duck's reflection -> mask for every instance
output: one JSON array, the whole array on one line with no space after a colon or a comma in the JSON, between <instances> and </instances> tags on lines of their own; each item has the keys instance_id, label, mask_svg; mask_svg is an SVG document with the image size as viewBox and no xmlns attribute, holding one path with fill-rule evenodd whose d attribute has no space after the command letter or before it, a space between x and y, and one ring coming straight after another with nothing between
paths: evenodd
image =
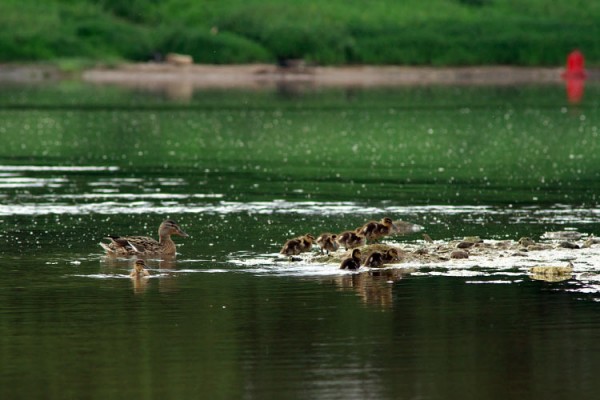
<instances>
[{"instance_id":1,"label":"duck's reflection","mask_svg":"<svg viewBox=\"0 0 600 400\"><path fill-rule=\"evenodd\" d=\"M131 275L131 280L134 294L141 294L145 292L147 290L149 281L150 281L149 276L148 276Z\"/></svg>"},{"instance_id":2,"label":"duck's reflection","mask_svg":"<svg viewBox=\"0 0 600 400\"><path fill-rule=\"evenodd\" d=\"M175 275L176 267L176 256L164 256L162 259L158 260L158 269L161 275L158 280L159 292L164 293L169 293L178 291L177 280Z\"/></svg>"},{"instance_id":3,"label":"duck's reflection","mask_svg":"<svg viewBox=\"0 0 600 400\"><path fill-rule=\"evenodd\" d=\"M334 278L333 283L343 289L352 289L359 295L362 301L366 304L383 308L391 308L393 305L393 283L399 281L410 274L415 269L401 268L385 268L383 269L374 269L356 274L342 275Z\"/></svg>"},{"instance_id":4,"label":"duck's reflection","mask_svg":"<svg viewBox=\"0 0 600 400\"><path fill-rule=\"evenodd\" d=\"M158 268L161 272L165 272L174 271L176 268L176 257L174 256L165 256L161 259L155 260L158 264Z\"/></svg>"},{"instance_id":5,"label":"duck's reflection","mask_svg":"<svg viewBox=\"0 0 600 400\"><path fill-rule=\"evenodd\" d=\"M572 279L572 275L552 275L540 273L532 273L530 274L529 275L530 279L535 280L550 282L559 282L566 281Z\"/></svg>"}]
</instances>

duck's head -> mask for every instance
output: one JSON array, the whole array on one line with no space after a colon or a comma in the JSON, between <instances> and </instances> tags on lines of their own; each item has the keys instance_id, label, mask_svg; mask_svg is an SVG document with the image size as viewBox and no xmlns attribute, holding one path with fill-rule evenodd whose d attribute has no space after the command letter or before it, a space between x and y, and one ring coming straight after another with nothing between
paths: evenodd
<instances>
[{"instance_id":1,"label":"duck's head","mask_svg":"<svg viewBox=\"0 0 600 400\"><path fill-rule=\"evenodd\" d=\"M159 236L176 235L184 237L188 237L189 235L183 231L179 225L175 221L171 220L166 220L161 223L159 230Z\"/></svg>"},{"instance_id":2,"label":"duck's head","mask_svg":"<svg viewBox=\"0 0 600 400\"><path fill-rule=\"evenodd\" d=\"M313 235L307 233L307 234L304 235L304 238L310 242L312 243L315 242L315 239Z\"/></svg>"},{"instance_id":3,"label":"duck's head","mask_svg":"<svg viewBox=\"0 0 600 400\"><path fill-rule=\"evenodd\" d=\"M361 251L357 248L355 248L352 252L352 258L356 259L360 259L362 255Z\"/></svg>"},{"instance_id":4,"label":"duck's head","mask_svg":"<svg viewBox=\"0 0 600 400\"><path fill-rule=\"evenodd\" d=\"M394 230L398 230L398 228L391 218L387 217L386 217L382 219L382 224L388 226L388 227L392 227Z\"/></svg>"},{"instance_id":5,"label":"duck's head","mask_svg":"<svg viewBox=\"0 0 600 400\"><path fill-rule=\"evenodd\" d=\"M140 259L138 259L137 261L136 259L134 266L135 272L140 273L145 269L146 265L144 260Z\"/></svg>"},{"instance_id":6,"label":"duck's head","mask_svg":"<svg viewBox=\"0 0 600 400\"><path fill-rule=\"evenodd\" d=\"M384 217L381 221L382 224L387 225L393 225L393 223L392 219L388 217Z\"/></svg>"},{"instance_id":7,"label":"duck's head","mask_svg":"<svg viewBox=\"0 0 600 400\"><path fill-rule=\"evenodd\" d=\"M387 250L387 257L392 260L398 260L401 258L397 249L392 248Z\"/></svg>"}]
</instances>

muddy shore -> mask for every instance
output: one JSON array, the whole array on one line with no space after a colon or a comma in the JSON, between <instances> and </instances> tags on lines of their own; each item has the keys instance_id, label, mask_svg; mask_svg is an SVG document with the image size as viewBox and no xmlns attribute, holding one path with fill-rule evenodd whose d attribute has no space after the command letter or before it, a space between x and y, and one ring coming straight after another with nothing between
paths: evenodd
<instances>
[{"instance_id":1,"label":"muddy shore","mask_svg":"<svg viewBox=\"0 0 600 400\"><path fill-rule=\"evenodd\" d=\"M363 87L429 85L490 85L557 84L564 82L561 75L564 71L563 67L543 68L492 66L443 68L425 67L383 66L299 67L288 68L267 64L237 65L172 65L164 63L134 63L111 68L91 68L78 73L66 74L51 66L11 65L0 65L0 82L12 82L23 83L62 80L66 79L77 80L95 84L111 84L132 87L150 87L176 85L183 85L195 88L260 88L283 84L301 84L319 87ZM600 80L600 70L587 70L587 80Z\"/></svg>"}]
</instances>

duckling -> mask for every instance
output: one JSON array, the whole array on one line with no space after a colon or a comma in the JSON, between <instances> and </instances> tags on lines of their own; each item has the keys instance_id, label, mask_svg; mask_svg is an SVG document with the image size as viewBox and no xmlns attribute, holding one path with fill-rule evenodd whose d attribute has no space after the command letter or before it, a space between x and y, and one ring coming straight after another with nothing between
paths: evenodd
<instances>
[{"instance_id":1,"label":"duckling","mask_svg":"<svg viewBox=\"0 0 600 400\"><path fill-rule=\"evenodd\" d=\"M359 233L366 237L366 241L376 241L385 236L389 235L398 229L393 222L391 218L385 216L380 222L374 221L368 222L361 227Z\"/></svg>"},{"instance_id":2,"label":"duckling","mask_svg":"<svg viewBox=\"0 0 600 400\"><path fill-rule=\"evenodd\" d=\"M311 250L312 246L315 242L315 237L310 234L304 234L306 235L300 237L299 239L300 239L302 244L302 248L304 252L307 252Z\"/></svg>"},{"instance_id":3,"label":"duckling","mask_svg":"<svg viewBox=\"0 0 600 400\"><path fill-rule=\"evenodd\" d=\"M365 263L365 266L374 268L381 267L382 267L384 263L383 254L377 251L375 251L370 254Z\"/></svg>"},{"instance_id":4,"label":"duckling","mask_svg":"<svg viewBox=\"0 0 600 400\"><path fill-rule=\"evenodd\" d=\"M331 252L335 252L339 248L339 244L336 240L338 236L336 234L326 233L322 233L316 240L316 242L319 246L321 250L321 255L325 251L327 255Z\"/></svg>"},{"instance_id":5,"label":"duckling","mask_svg":"<svg viewBox=\"0 0 600 400\"><path fill-rule=\"evenodd\" d=\"M356 248L352 251L352 253L351 257L346 258L341 262L340 269L358 270L360 268L361 260L361 253L360 249Z\"/></svg>"},{"instance_id":6,"label":"duckling","mask_svg":"<svg viewBox=\"0 0 600 400\"><path fill-rule=\"evenodd\" d=\"M184 237L190 236L183 231L175 221L171 220L165 220L160 225L158 230L159 242L150 237L140 236L108 236L105 238L110 239L110 243L100 243L100 246L104 248L109 256L152 255L176 255L176 244L171 240L171 235L176 235Z\"/></svg>"},{"instance_id":7,"label":"duckling","mask_svg":"<svg viewBox=\"0 0 600 400\"><path fill-rule=\"evenodd\" d=\"M393 248L389 248L384 254L383 252L382 258L384 263L389 263L393 262L401 260L400 259L400 253L397 249Z\"/></svg>"},{"instance_id":8,"label":"duckling","mask_svg":"<svg viewBox=\"0 0 600 400\"><path fill-rule=\"evenodd\" d=\"M150 274L145 268L146 265L144 260L140 259L137 259L134 265L134 270L130 273L130 277L134 278L138 278L143 277L151 275Z\"/></svg>"},{"instance_id":9,"label":"duckling","mask_svg":"<svg viewBox=\"0 0 600 400\"><path fill-rule=\"evenodd\" d=\"M282 254L290 257L296 255L300 254L302 251L302 243L300 239L296 238L295 239L291 239L287 241L286 242L280 251L280 254Z\"/></svg>"},{"instance_id":10,"label":"duckling","mask_svg":"<svg viewBox=\"0 0 600 400\"><path fill-rule=\"evenodd\" d=\"M280 254L291 256L297 255L303 252L307 252L311 250L314 238L311 234L306 234L306 235L288 240L281 249Z\"/></svg>"},{"instance_id":11,"label":"duckling","mask_svg":"<svg viewBox=\"0 0 600 400\"><path fill-rule=\"evenodd\" d=\"M340 233L337 237L337 244L344 246L345 250L347 250L365 245L365 237L358 234L357 232L361 229L359 228L354 231L347 231Z\"/></svg>"}]
</instances>

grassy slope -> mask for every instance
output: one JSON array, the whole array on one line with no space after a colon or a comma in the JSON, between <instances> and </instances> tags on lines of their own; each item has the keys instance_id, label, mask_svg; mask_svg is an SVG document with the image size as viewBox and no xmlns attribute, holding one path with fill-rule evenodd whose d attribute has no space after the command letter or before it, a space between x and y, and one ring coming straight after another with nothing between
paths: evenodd
<instances>
[{"instance_id":1,"label":"grassy slope","mask_svg":"<svg viewBox=\"0 0 600 400\"><path fill-rule=\"evenodd\" d=\"M302 58L323 64L367 63L372 64L452 65L493 64L536 65L563 65L566 52L577 46L585 52L589 64L600 65L600 3L587 0L405 0L401 2L394 0L331 0L319 2L304 0L134 0L127 2L116 0L3 0L0 4L0 61L25 61L76 58L107 61L124 59L145 60L154 52L179 52L193 55L196 62L219 63L270 62L280 58Z\"/></svg>"}]
</instances>

